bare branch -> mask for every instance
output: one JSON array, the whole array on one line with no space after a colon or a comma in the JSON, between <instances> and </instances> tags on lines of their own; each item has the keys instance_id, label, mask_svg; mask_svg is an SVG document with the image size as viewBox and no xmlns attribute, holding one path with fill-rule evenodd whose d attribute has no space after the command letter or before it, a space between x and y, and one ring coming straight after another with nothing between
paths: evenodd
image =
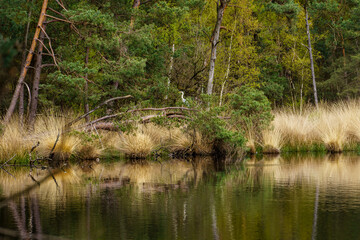
<instances>
[{"instance_id":1,"label":"bare branch","mask_svg":"<svg viewBox=\"0 0 360 240\"><path fill-rule=\"evenodd\" d=\"M117 100L131 98L134 96L128 95L127 96L115 97L107 100L95 107L95 108L84 114L72 121L67 124L66 124L65 128L69 127L73 124L84 118L103 106L108 104L110 102Z\"/></svg>"},{"instance_id":2,"label":"bare branch","mask_svg":"<svg viewBox=\"0 0 360 240\"><path fill-rule=\"evenodd\" d=\"M49 42L49 48L50 46L52 56L55 64L58 68L60 71L60 69L57 63L54 51L53 50L51 43L51 39L50 38L46 32L43 27L39 26L47 38Z\"/></svg>"},{"instance_id":3,"label":"bare branch","mask_svg":"<svg viewBox=\"0 0 360 240\"><path fill-rule=\"evenodd\" d=\"M59 21L66 22L72 24L72 22L68 20L62 19L51 15L45 14L45 16L56 20Z\"/></svg>"}]
</instances>

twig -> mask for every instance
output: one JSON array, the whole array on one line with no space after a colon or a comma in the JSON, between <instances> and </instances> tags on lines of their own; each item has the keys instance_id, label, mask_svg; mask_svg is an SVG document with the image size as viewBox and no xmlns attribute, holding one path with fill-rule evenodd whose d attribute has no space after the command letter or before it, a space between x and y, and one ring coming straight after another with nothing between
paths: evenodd
<instances>
[{"instance_id":1,"label":"twig","mask_svg":"<svg viewBox=\"0 0 360 240\"><path fill-rule=\"evenodd\" d=\"M28 100L27 113L29 113L29 110L31 102L31 92L29 87L27 83L25 81L24 84L26 86L28 93Z\"/></svg>"},{"instance_id":2,"label":"twig","mask_svg":"<svg viewBox=\"0 0 360 240\"><path fill-rule=\"evenodd\" d=\"M56 0L57 3L66 11L68 11L65 7L61 1L62 0Z\"/></svg>"},{"instance_id":3,"label":"twig","mask_svg":"<svg viewBox=\"0 0 360 240\"><path fill-rule=\"evenodd\" d=\"M3 170L10 175L16 179L16 177L14 176L4 168L1 169Z\"/></svg>"},{"instance_id":4,"label":"twig","mask_svg":"<svg viewBox=\"0 0 360 240\"><path fill-rule=\"evenodd\" d=\"M65 18L67 17L63 14L57 11L52 8L48 7L48 11L49 10Z\"/></svg>"},{"instance_id":5,"label":"twig","mask_svg":"<svg viewBox=\"0 0 360 240\"><path fill-rule=\"evenodd\" d=\"M42 26L39 26L47 38L49 42L49 46L51 50L52 58L53 56L54 63L58 68L60 70L56 60L55 54L51 44L51 40L50 38Z\"/></svg>"},{"instance_id":6,"label":"twig","mask_svg":"<svg viewBox=\"0 0 360 240\"><path fill-rule=\"evenodd\" d=\"M103 144L101 140L101 138L96 128L96 126L92 125L92 126L94 129L99 139L100 145L101 143L102 148L104 148Z\"/></svg>"},{"instance_id":7,"label":"twig","mask_svg":"<svg viewBox=\"0 0 360 240\"><path fill-rule=\"evenodd\" d=\"M59 187L59 186L57 182L55 177L51 171L49 167L48 170L48 171L50 175L51 175L53 179L56 184L57 187Z\"/></svg>"},{"instance_id":8,"label":"twig","mask_svg":"<svg viewBox=\"0 0 360 240\"><path fill-rule=\"evenodd\" d=\"M66 22L72 24L72 22L64 19L59 18L46 14L44 15L47 17L52 18L56 20Z\"/></svg>"},{"instance_id":9,"label":"twig","mask_svg":"<svg viewBox=\"0 0 360 240\"><path fill-rule=\"evenodd\" d=\"M8 160L0 166L0 170L1 169L10 161L16 156L16 154Z\"/></svg>"},{"instance_id":10,"label":"twig","mask_svg":"<svg viewBox=\"0 0 360 240\"><path fill-rule=\"evenodd\" d=\"M35 149L35 148L39 146L40 142L38 140L37 144L32 147L29 153L29 158L30 162L29 160L30 167L32 167L32 163L36 161L37 160L39 159L37 159L33 161L32 160L31 154Z\"/></svg>"},{"instance_id":11,"label":"twig","mask_svg":"<svg viewBox=\"0 0 360 240\"><path fill-rule=\"evenodd\" d=\"M31 174L30 172L29 175L34 182L39 186L40 186L40 182L37 181Z\"/></svg>"},{"instance_id":12,"label":"twig","mask_svg":"<svg viewBox=\"0 0 360 240\"><path fill-rule=\"evenodd\" d=\"M49 155L49 159L53 160L52 159L53 155L53 152L56 146L59 139L60 133L58 133L56 140L51 150Z\"/></svg>"},{"instance_id":13,"label":"twig","mask_svg":"<svg viewBox=\"0 0 360 240\"><path fill-rule=\"evenodd\" d=\"M51 52L46 46L40 39L35 39L46 49L50 56L52 56L52 53Z\"/></svg>"}]
</instances>

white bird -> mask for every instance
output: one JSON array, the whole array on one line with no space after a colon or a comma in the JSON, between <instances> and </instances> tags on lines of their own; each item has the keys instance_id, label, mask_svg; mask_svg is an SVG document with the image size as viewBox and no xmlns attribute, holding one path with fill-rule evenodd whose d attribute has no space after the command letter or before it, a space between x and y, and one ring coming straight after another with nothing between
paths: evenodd
<instances>
[{"instance_id":1,"label":"white bird","mask_svg":"<svg viewBox=\"0 0 360 240\"><path fill-rule=\"evenodd\" d=\"M181 99L183 103L186 103L186 99L184 97L184 92L183 91L179 91L181 92Z\"/></svg>"}]
</instances>

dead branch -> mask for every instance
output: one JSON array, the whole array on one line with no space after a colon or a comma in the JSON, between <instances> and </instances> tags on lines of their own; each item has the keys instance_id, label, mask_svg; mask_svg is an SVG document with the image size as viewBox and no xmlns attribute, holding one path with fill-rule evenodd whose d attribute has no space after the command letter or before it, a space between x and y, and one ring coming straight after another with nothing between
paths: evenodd
<instances>
[{"instance_id":1,"label":"dead branch","mask_svg":"<svg viewBox=\"0 0 360 240\"><path fill-rule=\"evenodd\" d=\"M56 0L57 3L66 11L68 11L65 7L61 1L62 0Z\"/></svg>"},{"instance_id":2,"label":"dead branch","mask_svg":"<svg viewBox=\"0 0 360 240\"><path fill-rule=\"evenodd\" d=\"M11 176L16 179L16 177L14 176L4 168L2 168L2 170L9 174Z\"/></svg>"},{"instance_id":3,"label":"dead branch","mask_svg":"<svg viewBox=\"0 0 360 240\"><path fill-rule=\"evenodd\" d=\"M184 107L167 107L163 108L147 108L139 109L129 110L125 112L118 113L110 115L104 116L95 120L85 125L89 125L94 124L101 121L112 118L117 117L130 113L145 111L159 111L176 110L193 111L197 111L199 110L195 109ZM160 115L155 115L158 116Z\"/></svg>"},{"instance_id":4,"label":"dead branch","mask_svg":"<svg viewBox=\"0 0 360 240\"><path fill-rule=\"evenodd\" d=\"M29 153L29 161L30 167L32 167L32 163L36 161L37 160L32 161L31 153L35 150L35 148L39 146L40 144L39 140L37 143L37 144L32 147Z\"/></svg>"},{"instance_id":5,"label":"dead branch","mask_svg":"<svg viewBox=\"0 0 360 240\"><path fill-rule=\"evenodd\" d=\"M141 122L146 123L150 121L152 119L158 117L176 118L183 119L191 119L190 117L183 115L180 113L176 114L174 113L170 113L172 114L168 114L160 115L154 114L141 117L140 119ZM90 125L96 127L96 129L106 130L111 131L118 131L121 129L115 124L117 123L109 122L97 122L95 123ZM124 122L129 123L135 122L135 120L127 120ZM88 126L89 126L89 124L85 124Z\"/></svg>"},{"instance_id":6,"label":"dead branch","mask_svg":"<svg viewBox=\"0 0 360 240\"><path fill-rule=\"evenodd\" d=\"M45 15L45 16L51 18L55 20L64 22L72 24L72 22L64 19L58 18L54 16L46 14Z\"/></svg>"},{"instance_id":7,"label":"dead branch","mask_svg":"<svg viewBox=\"0 0 360 240\"><path fill-rule=\"evenodd\" d=\"M49 157L51 160L53 156L53 152L56 146L60 136L60 133L58 133L56 140L50 152Z\"/></svg>"},{"instance_id":8,"label":"dead branch","mask_svg":"<svg viewBox=\"0 0 360 240\"><path fill-rule=\"evenodd\" d=\"M56 66L58 65L52 64L43 64L42 63L41 68L47 67Z\"/></svg>"},{"instance_id":9,"label":"dead branch","mask_svg":"<svg viewBox=\"0 0 360 240\"><path fill-rule=\"evenodd\" d=\"M46 46L40 39L36 39L36 41L37 41L46 49L49 54L49 56L52 56L52 53L51 52Z\"/></svg>"},{"instance_id":10,"label":"dead branch","mask_svg":"<svg viewBox=\"0 0 360 240\"><path fill-rule=\"evenodd\" d=\"M84 114L72 121L67 124L66 124L65 128L67 128L71 126L73 124L84 118L92 113L103 106L108 104L110 102L117 100L131 98L134 96L128 95L127 96L115 97L107 100L95 107L95 108Z\"/></svg>"},{"instance_id":11,"label":"dead branch","mask_svg":"<svg viewBox=\"0 0 360 240\"><path fill-rule=\"evenodd\" d=\"M67 17L63 14L57 11L50 7L48 7L48 11L49 10L65 18Z\"/></svg>"},{"instance_id":12,"label":"dead branch","mask_svg":"<svg viewBox=\"0 0 360 240\"><path fill-rule=\"evenodd\" d=\"M60 70L56 60L55 54L51 44L51 40L50 38L42 26L39 26L47 38L49 42L49 45L51 52L54 62L54 63L58 68Z\"/></svg>"},{"instance_id":13,"label":"dead branch","mask_svg":"<svg viewBox=\"0 0 360 240\"><path fill-rule=\"evenodd\" d=\"M0 166L0 170L1 169L10 161L16 156L16 154L8 160Z\"/></svg>"},{"instance_id":14,"label":"dead branch","mask_svg":"<svg viewBox=\"0 0 360 240\"><path fill-rule=\"evenodd\" d=\"M50 169L49 167L48 170L48 171L51 176L53 179L57 187L59 187L59 186L54 175Z\"/></svg>"},{"instance_id":15,"label":"dead branch","mask_svg":"<svg viewBox=\"0 0 360 240\"><path fill-rule=\"evenodd\" d=\"M31 101L31 92L29 87L27 83L25 81L24 84L26 86L28 93L28 100L27 113L29 113L29 109Z\"/></svg>"},{"instance_id":16,"label":"dead branch","mask_svg":"<svg viewBox=\"0 0 360 240\"><path fill-rule=\"evenodd\" d=\"M31 171L29 174L29 175L32 180L39 186L40 186L40 183L31 175Z\"/></svg>"}]
</instances>

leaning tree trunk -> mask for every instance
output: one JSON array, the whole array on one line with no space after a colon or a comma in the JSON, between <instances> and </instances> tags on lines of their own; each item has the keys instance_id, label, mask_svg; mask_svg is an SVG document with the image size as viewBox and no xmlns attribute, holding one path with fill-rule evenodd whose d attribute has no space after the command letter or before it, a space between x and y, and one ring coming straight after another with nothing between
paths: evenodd
<instances>
[{"instance_id":1,"label":"leaning tree trunk","mask_svg":"<svg viewBox=\"0 0 360 240\"><path fill-rule=\"evenodd\" d=\"M26 76L27 70L32 60L33 54L35 50L37 44L37 40L39 36L41 30L40 26L42 26L45 18L46 9L47 9L48 0L44 0L43 3L38 23L30 49L30 50L27 56L25 64L21 71L13 96L11 102L4 119L4 123L8 123L13 113L16 106L16 103L18 99L20 92L20 90Z\"/></svg>"},{"instance_id":2,"label":"leaning tree trunk","mask_svg":"<svg viewBox=\"0 0 360 240\"><path fill-rule=\"evenodd\" d=\"M220 31L222 21L224 12L228 2L228 0L219 0L217 3L217 18L214 30L212 35L211 42L211 51L210 66L208 83L207 88L207 94L211 96L213 89L213 84L215 68L216 55L216 51L217 45L219 41Z\"/></svg>"},{"instance_id":3,"label":"leaning tree trunk","mask_svg":"<svg viewBox=\"0 0 360 240\"><path fill-rule=\"evenodd\" d=\"M311 38L310 34L308 18L308 14L307 7L305 7L305 11L306 25L308 40L308 47L310 59L311 67L312 79L313 83L314 95L314 99L316 107L317 109L318 107L318 100L316 84L315 76L314 65L312 50L311 43Z\"/></svg>"},{"instance_id":4,"label":"leaning tree trunk","mask_svg":"<svg viewBox=\"0 0 360 240\"><path fill-rule=\"evenodd\" d=\"M33 83L32 92L31 96L32 96L30 109L29 118L29 129L33 129L36 117L37 107L38 103L39 87L41 73L42 67L42 61L43 45L39 43L37 54L36 52L36 57L35 70ZM45 34L42 30L39 37L40 42L44 42ZM46 27L45 25L44 25L43 26L44 31Z\"/></svg>"}]
</instances>

